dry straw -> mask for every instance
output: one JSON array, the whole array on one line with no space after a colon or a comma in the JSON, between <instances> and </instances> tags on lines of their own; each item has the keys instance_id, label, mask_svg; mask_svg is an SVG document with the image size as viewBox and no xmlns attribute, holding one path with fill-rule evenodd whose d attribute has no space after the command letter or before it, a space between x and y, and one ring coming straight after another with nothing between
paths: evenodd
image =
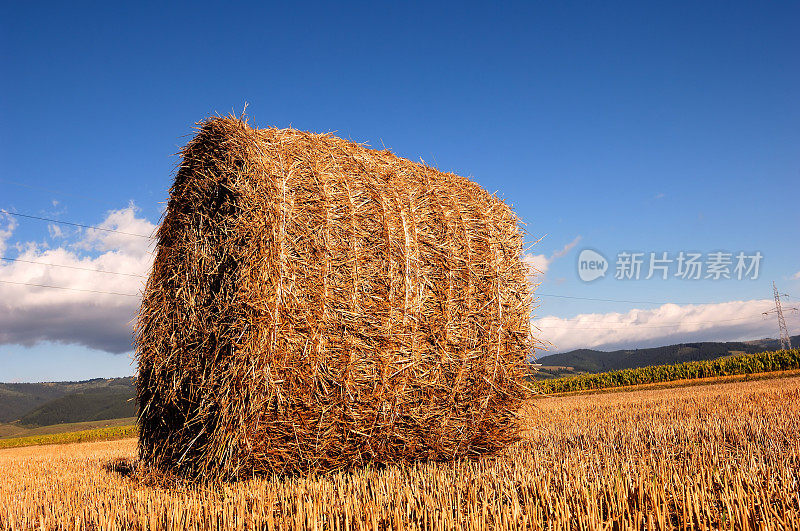
<instances>
[{"instance_id":1,"label":"dry straw","mask_svg":"<svg viewBox=\"0 0 800 531\"><path fill-rule=\"evenodd\" d=\"M532 349L529 320L531 292L521 254L523 242L518 220L506 204L465 178L334 137L286 129L255 129L236 117L224 117L200 122L198 134L184 149L158 239L157 255L144 295L137 326L140 456L145 464L192 478L241 478L264 473L312 473L368 464L451 459L495 452L519 438L517 411L525 395L526 358Z\"/></svg>"}]
</instances>

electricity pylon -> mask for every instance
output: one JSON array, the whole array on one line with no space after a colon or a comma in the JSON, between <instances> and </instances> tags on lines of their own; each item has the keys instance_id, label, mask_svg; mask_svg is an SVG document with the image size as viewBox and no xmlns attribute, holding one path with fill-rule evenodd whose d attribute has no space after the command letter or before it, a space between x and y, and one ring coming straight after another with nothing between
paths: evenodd
<instances>
[{"instance_id":1,"label":"electricity pylon","mask_svg":"<svg viewBox=\"0 0 800 531\"><path fill-rule=\"evenodd\" d=\"M781 349L791 349L791 341L783 314L781 305L780 296L774 281L773 282L773 288L775 304L775 308L763 313L765 316L771 313L776 313L777 315L779 328Z\"/></svg>"}]
</instances>

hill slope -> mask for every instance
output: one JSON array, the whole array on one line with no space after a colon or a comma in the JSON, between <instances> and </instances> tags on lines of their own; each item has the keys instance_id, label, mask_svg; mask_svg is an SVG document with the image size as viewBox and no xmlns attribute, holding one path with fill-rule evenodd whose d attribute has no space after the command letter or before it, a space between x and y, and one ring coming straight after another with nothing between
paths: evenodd
<instances>
[{"instance_id":1,"label":"hill slope","mask_svg":"<svg viewBox=\"0 0 800 531\"><path fill-rule=\"evenodd\" d=\"M635 350L620 350L607 352L589 349L582 349L541 357L536 361L544 366L569 367L576 373L595 373L657 365L672 364L694 361L711 360L737 353L755 353L779 348L779 341L771 339L742 342L713 342L687 343ZM793 346L800 344L800 336L791 337Z\"/></svg>"},{"instance_id":2,"label":"hill slope","mask_svg":"<svg viewBox=\"0 0 800 531\"><path fill-rule=\"evenodd\" d=\"M50 401L28 413L19 420L19 424L25 426L46 426L56 424L95 421L128 417L132 417L136 415L135 393L132 389L119 386L105 388L93 389L77 393L72 393Z\"/></svg>"},{"instance_id":3,"label":"hill slope","mask_svg":"<svg viewBox=\"0 0 800 531\"><path fill-rule=\"evenodd\" d=\"M59 384L38 383L24 384L6 384L0 383L0 423L13 421L19 418L27 412L49 401L67 394Z\"/></svg>"},{"instance_id":4,"label":"hill slope","mask_svg":"<svg viewBox=\"0 0 800 531\"><path fill-rule=\"evenodd\" d=\"M124 378L97 379L75 382L23 383L0 383L0 423L7 423L16 421L35 410L44 406L50 402L71 394L90 393L96 390L105 390L111 394L127 392L129 397L135 393L135 380L132 376Z\"/></svg>"}]
</instances>

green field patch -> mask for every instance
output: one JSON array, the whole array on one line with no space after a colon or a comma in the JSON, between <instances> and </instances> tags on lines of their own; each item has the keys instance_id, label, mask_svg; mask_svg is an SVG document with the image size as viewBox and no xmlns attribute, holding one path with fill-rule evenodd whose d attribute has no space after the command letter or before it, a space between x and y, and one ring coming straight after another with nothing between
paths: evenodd
<instances>
[{"instance_id":1,"label":"green field patch","mask_svg":"<svg viewBox=\"0 0 800 531\"><path fill-rule=\"evenodd\" d=\"M54 424L45 426L29 426L23 425L18 422L4 424L0 424L0 440L5 439L27 437L60 433L83 431L109 427L123 426L127 426L136 424L136 417L125 417L123 418Z\"/></svg>"},{"instance_id":2,"label":"green field patch","mask_svg":"<svg viewBox=\"0 0 800 531\"><path fill-rule=\"evenodd\" d=\"M712 360L696 361L667 365L650 366L607 372L536 381L533 385L534 389L544 394L552 394L630 386L683 380L762 373L800 369L800 349L791 349L729 356Z\"/></svg>"},{"instance_id":3,"label":"green field patch","mask_svg":"<svg viewBox=\"0 0 800 531\"><path fill-rule=\"evenodd\" d=\"M138 436L138 425L126 425L124 426L111 426L96 429L39 435L4 439L0 439L0 449L28 446L76 443L121 439L134 437Z\"/></svg>"}]
</instances>

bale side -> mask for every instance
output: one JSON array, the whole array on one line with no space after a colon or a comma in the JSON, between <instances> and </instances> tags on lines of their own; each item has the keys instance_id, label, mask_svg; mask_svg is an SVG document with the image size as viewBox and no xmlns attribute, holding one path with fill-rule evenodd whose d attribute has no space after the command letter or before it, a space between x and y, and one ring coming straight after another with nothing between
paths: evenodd
<instances>
[{"instance_id":1,"label":"bale side","mask_svg":"<svg viewBox=\"0 0 800 531\"><path fill-rule=\"evenodd\" d=\"M518 220L507 205L467 179L334 137L283 129L255 130L239 119L213 118L201 124L198 134L184 149L165 217L159 230L156 259L145 292L137 326L138 386L141 458L151 465L194 477L238 478L261 473L326 471L365 464L449 459L495 452L519 438L516 412L525 395L526 358L531 350L529 317L531 298L526 269L521 260L522 238Z\"/></svg>"}]
</instances>

